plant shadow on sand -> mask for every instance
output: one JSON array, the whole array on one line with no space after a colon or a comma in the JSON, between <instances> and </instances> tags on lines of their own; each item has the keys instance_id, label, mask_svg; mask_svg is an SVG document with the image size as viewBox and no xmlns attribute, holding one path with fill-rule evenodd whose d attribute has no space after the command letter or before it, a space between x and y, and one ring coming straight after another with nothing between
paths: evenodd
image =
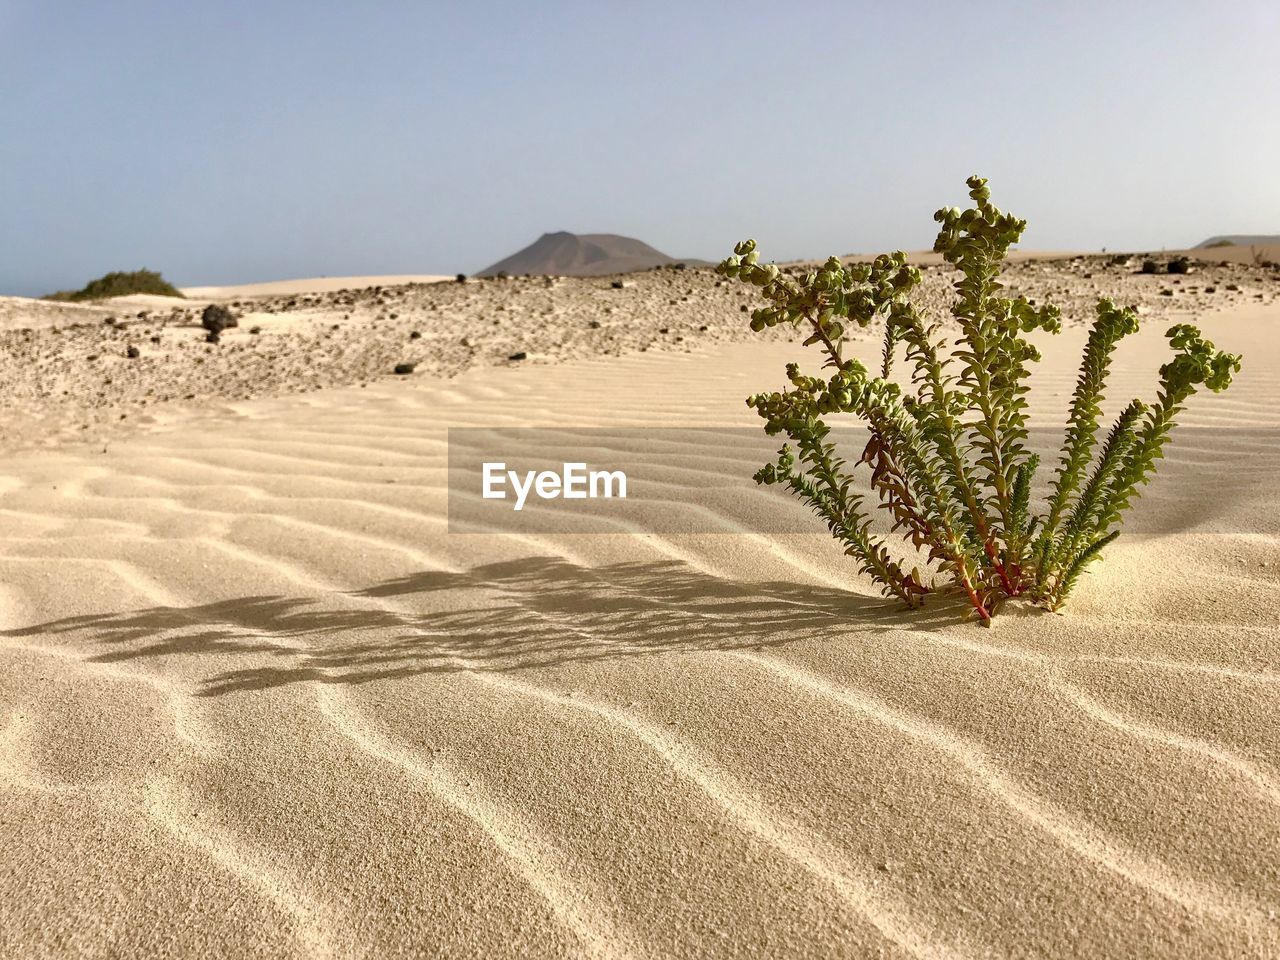
<instances>
[{"instance_id":1,"label":"plant shadow on sand","mask_svg":"<svg viewBox=\"0 0 1280 960\"><path fill-rule=\"evenodd\" d=\"M205 657L218 672L198 680L197 696L211 696L272 688L300 682L354 684L434 673L518 670L646 655L764 648L806 639L899 629L934 629L961 621L963 606L938 597L922 610L907 611L897 602L817 586L777 581L744 583L720 578L677 561L631 562L591 568L549 556L479 566L467 572L423 572L331 598L250 597L187 607L156 607L129 612L74 617L6 632L4 636L47 638L64 634L94 662L125 662L152 658ZM448 594L455 607L426 613L403 609ZM226 671L227 657L246 657L253 665ZM321 606L332 599L344 605L337 610Z\"/></svg>"}]
</instances>

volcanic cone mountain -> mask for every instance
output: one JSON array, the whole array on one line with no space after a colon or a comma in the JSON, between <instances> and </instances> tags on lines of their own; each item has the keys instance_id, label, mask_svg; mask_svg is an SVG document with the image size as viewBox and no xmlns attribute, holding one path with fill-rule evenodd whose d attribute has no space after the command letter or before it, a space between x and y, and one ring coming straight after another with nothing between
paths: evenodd
<instances>
[{"instance_id":1,"label":"volcanic cone mountain","mask_svg":"<svg viewBox=\"0 0 1280 960\"><path fill-rule=\"evenodd\" d=\"M492 276L502 273L512 276L525 275L596 276L637 271L678 262L677 260L636 239L610 234L577 235L567 232L545 233L531 245L479 272L478 276ZM685 260L679 261L692 266L706 265L706 261Z\"/></svg>"}]
</instances>

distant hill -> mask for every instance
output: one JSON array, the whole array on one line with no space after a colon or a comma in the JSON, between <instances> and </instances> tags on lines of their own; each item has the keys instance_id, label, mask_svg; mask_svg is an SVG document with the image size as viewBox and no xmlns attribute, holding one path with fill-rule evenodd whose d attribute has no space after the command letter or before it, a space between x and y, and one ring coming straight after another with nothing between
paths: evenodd
<instances>
[{"instance_id":1,"label":"distant hill","mask_svg":"<svg viewBox=\"0 0 1280 960\"><path fill-rule=\"evenodd\" d=\"M500 273L510 275L596 276L637 271L679 262L692 266L706 266L709 262L698 260L677 260L636 239L610 234L577 235L567 232L545 233L531 245L479 272L478 276L494 276Z\"/></svg>"},{"instance_id":2,"label":"distant hill","mask_svg":"<svg viewBox=\"0 0 1280 960\"><path fill-rule=\"evenodd\" d=\"M1198 244L1194 249L1201 249L1210 247L1231 245L1250 246L1248 245L1267 246L1280 244L1280 234L1275 235L1225 235L1212 237Z\"/></svg>"}]
</instances>

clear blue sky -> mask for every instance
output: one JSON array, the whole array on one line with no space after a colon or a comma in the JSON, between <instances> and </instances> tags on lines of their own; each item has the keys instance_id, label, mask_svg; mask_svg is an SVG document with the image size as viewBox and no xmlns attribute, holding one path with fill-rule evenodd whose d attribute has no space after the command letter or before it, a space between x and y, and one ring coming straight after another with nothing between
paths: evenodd
<instances>
[{"instance_id":1,"label":"clear blue sky","mask_svg":"<svg viewBox=\"0 0 1280 960\"><path fill-rule=\"evenodd\" d=\"M1280 233L1280 4L1273 0L1214 2L798 3L334 2L293 0L247 2L0 0L0 292L35 294L80 284L109 270L150 266L180 285L354 273L473 272L553 230L631 234L675 256L718 258L745 234L759 237L765 257L783 259L931 244L933 209L964 200L963 177L975 171L991 178L996 203L1032 221L1023 245L1038 248L1158 248L1192 244L1213 233Z\"/></svg>"}]
</instances>

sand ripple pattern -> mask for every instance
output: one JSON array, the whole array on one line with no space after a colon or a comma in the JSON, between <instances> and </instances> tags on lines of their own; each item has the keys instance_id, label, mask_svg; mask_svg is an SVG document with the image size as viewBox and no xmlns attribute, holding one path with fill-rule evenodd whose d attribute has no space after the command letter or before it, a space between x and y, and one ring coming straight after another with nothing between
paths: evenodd
<instances>
[{"instance_id":1,"label":"sand ripple pattern","mask_svg":"<svg viewBox=\"0 0 1280 960\"><path fill-rule=\"evenodd\" d=\"M239 404L226 422L142 434L104 454L38 453L9 462L0 481L0 647L7 664L0 681L0 956L121 955L687 957L1280 956L1280 616L1280 517L1265 479L1280 472L1275 388L1245 379L1230 408L1187 416L1199 431L1142 499L1147 519L1084 585L1067 616L1012 613L991 632L960 623L944 603L910 618L857 582L823 536L759 537L738 516L711 517L723 534L661 537L630 530L576 537L447 534L444 426L616 423L701 426L707 410L738 410L741 395L777 371L777 351L724 346L715 352L584 361L541 370ZM731 476L742 467L730 444L707 450L706 476ZM1119 371L1118 397L1146 378L1137 363ZM1211 470L1224 451L1248 455L1229 477ZM584 419L603 390L615 401ZM1049 381L1070 388L1065 366Z\"/></svg>"}]
</instances>

